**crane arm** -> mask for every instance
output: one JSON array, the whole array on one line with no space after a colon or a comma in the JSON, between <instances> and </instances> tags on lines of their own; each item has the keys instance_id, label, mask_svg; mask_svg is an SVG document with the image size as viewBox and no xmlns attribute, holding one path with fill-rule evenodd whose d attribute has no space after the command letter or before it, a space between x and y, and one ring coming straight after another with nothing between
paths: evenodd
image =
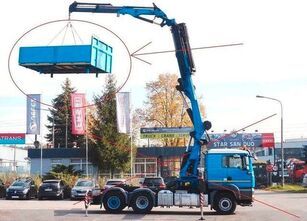
<instances>
[{"instance_id":1,"label":"crane arm","mask_svg":"<svg viewBox=\"0 0 307 221\"><path fill-rule=\"evenodd\" d=\"M149 7L127 6L114 6L110 4L88 3L84 3L74 2L70 5L69 10L69 14L73 12L81 12L102 13L114 13L118 15L123 15L127 14L139 19L143 20L147 22L154 23L154 20L151 20L142 16L143 15L153 15L153 16L161 19L163 21L159 24L162 28L165 25L170 26L176 23L174 19L169 19L165 13L154 4L153 3L153 7Z\"/></svg>"},{"instance_id":2,"label":"crane arm","mask_svg":"<svg viewBox=\"0 0 307 221\"><path fill-rule=\"evenodd\" d=\"M176 24L175 19L169 19L165 13L154 4L153 7L122 6L114 6L110 4L84 3L73 2L69 8L69 13L76 12L107 13L114 13L118 15L123 14L123 15L128 14L136 18L147 22L154 23L154 21L142 16L154 16L154 18L159 18L163 21L158 24L162 27L165 26L170 26L176 51L176 56L181 76L178 80L179 85L176 87L182 95L184 94L190 100L190 104L187 108L188 113L194 126L194 131L190 134L194 141L193 145L188 145L186 156L181 166L180 177L183 180L197 179L198 175L198 171L197 170L199 166L201 154L201 145L204 143L202 139L205 132L208 128L202 121L199 106L195 92L195 88L191 76L196 71L194 64L190 47L187 29L185 23Z\"/></svg>"}]
</instances>

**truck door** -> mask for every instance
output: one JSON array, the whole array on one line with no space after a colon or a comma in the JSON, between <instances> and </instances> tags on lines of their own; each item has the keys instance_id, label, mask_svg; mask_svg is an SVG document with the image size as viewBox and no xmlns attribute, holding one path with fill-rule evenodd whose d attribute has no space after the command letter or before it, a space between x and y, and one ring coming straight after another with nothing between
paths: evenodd
<instances>
[{"instance_id":1,"label":"truck door","mask_svg":"<svg viewBox=\"0 0 307 221\"><path fill-rule=\"evenodd\" d=\"M252 175L250 171L251 170L248 157L244 155L235 154L233 155L228 155L223 157L223 167L226 167L227 175L224 179L226 179L227 183L231 183L235 185L240 189L248 189L252 188Z\"/></svg>"},{"instance_id":2,"label":"truck door","mask_svg":"<svg viewBox=\"0 0 307 221\"><path fill-rule=\"evenodd\" d=\"M208 182L210 188L216 188L222 185L227 182L225 179L227 176L227 171L221 167L221 166L223 159L223 155L219 154L208 154L205 162L206 164L206 175Z\"/></svg>"}]
</instances>

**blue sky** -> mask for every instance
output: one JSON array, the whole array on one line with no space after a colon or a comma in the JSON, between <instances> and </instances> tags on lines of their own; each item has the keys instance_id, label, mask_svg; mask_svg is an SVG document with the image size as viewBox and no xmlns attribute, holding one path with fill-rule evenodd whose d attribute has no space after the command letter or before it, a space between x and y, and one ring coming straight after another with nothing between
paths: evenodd
<instances>
[{"instance_id":1,"label":"blue sky","mask_svg":"<svg viewBox=\"0 0 307 221\"><path fill-rule=\"evenodd\" d=\"M307 51L307 33L305 29L307 18L305 1L277 0L268 1L262 0L236 0L232 1L222 0L210 1L196 0L191 3L183 0L172 1L158 0L154 2L172 18L176 18L177 22L185 22L188 28L191 46L197 47L236 43L244 43L240 46L192 51L197 71L193 77L197 94L203 97L200 101L206 106L207 119L212 121L214 131L219 132L235 130L275 113L278 115L246 131L274 132L277 140L280 136L280 108L277 102L255 98L256 94L277 98L283 102L285 139L307 137L307 118L305 113L307 108L307 67L306 63ZM63 0L29 0L17 2L7 1L3 3L5 9L1 16L1 26L4 31L1 36L0 77L2 88L0 92L0 132L25 132L25 110L26 98L13 84L7 69L8 55L17 39L28 30L40 24L48 21L67 18L68 6L73 1ZM151 41L152 43L141 52L172 50L173 44L170 30L166 27L160 27L126 16L80 13L73 13L72 18L95 22L117 34L132 52ZM53 78L35 73L18 66L18 47L26 45L46 45L57 33L65 23L61 23L44 27L32 32L20 41L14 50L10 62L14 79L26 93L43 93L43 101L47 103L60 92L60 86L65 77L59 76ZM157 55L149 55L141 57L153 64L149 65L134 59L130 79L122 90L132 92L133 107L141 107L145 97L144 87L146 82L156 79L159 73L179 73L174 54L168 53ZM85 41L92 35L97 35L114 46L114 72L120 84L125 80L129 66L129 58L120 41L107 31L85 24L73 24ZM87 93L89 99L103 87L104 77L71 75L69 77L79 92ZM151 6L152 0L111 0L112 5L136 5ZM33 139L29 135L29 142Z\"/></svg>"}]
</instances>

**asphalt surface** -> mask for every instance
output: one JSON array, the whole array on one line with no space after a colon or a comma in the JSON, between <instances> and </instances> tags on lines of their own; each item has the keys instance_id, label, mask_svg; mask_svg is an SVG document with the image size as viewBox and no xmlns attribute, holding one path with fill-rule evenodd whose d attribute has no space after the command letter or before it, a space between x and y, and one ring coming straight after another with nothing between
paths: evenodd
<instances>
[{"instance_id":1,"label":"asphalt surface","mask_svg":"<svg viewBox=\"0 0 307 221\"><path fill-rule=\"evenodd\" d=\"M180 208L176 207L166 208L162 208L158 207L153 209L151 213L146 215L134 214L131 209L125 209L121 214L107 214L104 210L99 208L99 205L93 205L89 207L88 216L86 216L83 202L79 203L76 201L65 200L61 201L55 200L45 200L41 201L35 200L8 200L0 199L0 221L34 221L38 220L47 221L55 221L59 220L70 221L75 221L84 220L88 221L105 220L109 221L124 220L177 220L181 221L192 220L199 220L200 216L199 208ZM295 193L278 193L256 190L255 201L253 207L242 207L238 206L235 214L226 216L218 215L213 211L210 211L209 208L204 208L204 216L205 220L220 221L218 220L229 221L234 220L263 221L276 221L307 220L307 193L293 194Z\"/></svg>"}]
</instances>

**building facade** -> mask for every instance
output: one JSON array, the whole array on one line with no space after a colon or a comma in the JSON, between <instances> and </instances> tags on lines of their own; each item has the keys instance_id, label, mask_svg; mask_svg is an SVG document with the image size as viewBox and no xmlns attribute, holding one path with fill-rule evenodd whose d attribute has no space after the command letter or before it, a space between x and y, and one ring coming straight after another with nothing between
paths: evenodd
<instances>
[{"instance_id":1,"label":"building facade","mask_svg":"<svg viewBox=\"0 0 307 221\"><path fill-rule=\"evenodd\" d=\"M182 159L182 156L185 151L186 147L142 147L137 149L137 153L134 165L134 175L142 177L147 176L161 176L163 177L178 176ZM303 146L307 144L307 139L286 139L283 144L284 152L284 157L285 161L290 158L304 159L303 150ZM269 161L272 163L277 161L281 159L281 147L280 143L276 143L271 147L254 147L250 149L255 152L259 160L265 162ZM227 145L222 147L215 147L218 148L229 148ZM237 147L230 147L233 148L239 148Z\"/></svg>"},{"instance_id":2,"label":"building facade","mask_svg":"<svg viewBox=\"0 0 307 221\"><path fill-rule=\"evenodd\" d=\"M0 173L9 173L11 172L16 173L22 175L29 175L30 173L30 162L28 158L28 151L25 149L20 147L14 146L0 146Z\"/></svg>"},{"instance_id":3,"label":"building facade","mask_svg":"<svg viewBox=\"0 0 307 221\"><path fill-rule=\"evenodd\" d=\"M42 174L43 175L50 171L53 167L59 164L67 166L72 165L76 171L80 170L83 175L86 175L86 167L88 164L88 172L89 176L97 176L97 168L93 166L90 162L86 163L86 153L85 149L73 148L52 148L50 149L28 149L28 156L31 161L31 175L38 175Z\"/></svg>"}]
</instances>

